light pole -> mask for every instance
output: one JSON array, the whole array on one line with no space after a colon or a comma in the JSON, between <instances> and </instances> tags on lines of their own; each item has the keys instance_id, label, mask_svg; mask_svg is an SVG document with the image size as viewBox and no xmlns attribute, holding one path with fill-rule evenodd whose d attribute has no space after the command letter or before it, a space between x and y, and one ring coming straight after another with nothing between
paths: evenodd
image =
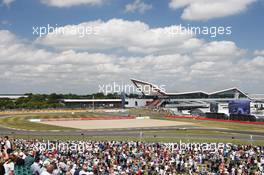
<instances>
[{"instance_id":1,"label":"light pole","mask_svg":"<svg viewBox=\"0 0 264 175\"><path fill-rule=\"evenodd\" d=\"M93 96L93 110L95 110L95 105L94 98L94 94Z\"/></svg>"}]
</instances>

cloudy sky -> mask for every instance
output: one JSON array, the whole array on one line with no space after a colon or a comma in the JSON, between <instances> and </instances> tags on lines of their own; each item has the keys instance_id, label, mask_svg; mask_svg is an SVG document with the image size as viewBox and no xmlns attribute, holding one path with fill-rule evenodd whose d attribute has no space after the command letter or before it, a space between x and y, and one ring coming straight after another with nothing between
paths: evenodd
<instances>
[{"instance_id":1,"label":"cloudy sky","mask_svg":"<svg viewBox=\"0 0 264 175\"><path fill-rule=\"evenodd\" d=\"M196 90L215 91L223 88L236 87L250 93L264 93L264 25L263 21L264 15L264 0L258 0L125 0L0 0L0 68L1 74L0 94L9 93L24 93L28 92L49 93L53 92L86 94L99 91L99 85L110 84L114 82L121 84L130 84L129 78L134 78L152 82L159 85L166 85L167 92L175 92ZM202 28L224 28L226 32L216 35L184 32L182 27L188 26ZM49 26L58 28L55 30L45 31ZM227 35L226 31L227 27L229 31ZM83 35L84 28L86 33Z\"/></svg>"}]
</instances>

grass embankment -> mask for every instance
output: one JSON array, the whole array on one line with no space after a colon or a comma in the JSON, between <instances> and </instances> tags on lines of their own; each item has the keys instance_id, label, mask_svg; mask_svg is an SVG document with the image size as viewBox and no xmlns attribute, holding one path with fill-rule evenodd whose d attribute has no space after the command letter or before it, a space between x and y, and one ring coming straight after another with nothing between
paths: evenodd
<instances>
[{"instance_id":1,"label":"grass embankment","mask_svg":"<svg viewBox=\"0 0 264 175\"><path fill-rule=\"evenodd\" d=\"M49 114L50 113L68 113L77 112L75 113L81 112L85 112L88 110L82 109L36 109L34 110L12 110L0 111L0 115L10 115L27 114L37 114L41 113L41 114L45 113Z\"/></svg>"},{"instance_id":2,"label":"grass embankment","mask_svg":"<svg viewBox=\"0 0 264 175\"><path fill-rule=\"evenodd\" d=\"M205 128L218 128L234 130L241 131L249 131L260 132L264 134L264 125L250 124L231 123L223 122L207 121L201 120L189 119L185 119L179 118L175 119L161 118L157 117L157 119L168 120L177 121L193 123L193 127L194 126Z\"/></svg>"},{"instance_id":3,"label":"grass embankment","mask_svg":"<svg viewBox=\"0 0 264 175\"><path fill-rule=\"evenodd\" d=\"M264 140L262 141L257 141L230 139L220 139L222 140L217 139L197 138L161 138L157 137L147 138L143 137L141 140L139 137L119 136L80 136L51 136L35 136L17 135L13 135L12 138L25 139L32 139L47 140L56 141L54 140L71 141L76 141L80 140L85 141L132 141L140 141L150 143L155 143L159 142L160 143L181 143L179 142L186 143L223 143L242 144L263 145L264 145Z\"/></svg>"},{"instance_id":4,"label":"grass embankment","mask_svg":"<svg viewBox=\"0 0 264 175\"><path fill-rule=\"evenodd\" d=\"M36 117L26 116L11 116L13 117L9 117L1 118L0 121L0 125L6 127L18 129L29 130L43 131L50 130L69 130L73 128L71 128L61 127L44 124L34 122L30 122L29 119L33 118L37 118Z\"/></svg>"},{"instance_id":5,"label":"grass embankment","mask_svg":"<svg viewBox=\"0 0 264 175\"><path fill-rule=\"evenodd\" d=\"M39 123L34 122L30 122L29 119L39 119L64 118L76 118L89 117L93 117L100 116L100 113L90 113L86 112L84 113L77 113L73 114L69 113L57 114L59 113L49 114L45 114L17 115L8 117L4 117L0 118L0 125L3 126L11 128L21 129L28 130L46 131L49 130L72 130L75 128L62 127L50 125Z\"/></svg>"},{"instance_id":6,"label":"grass embankment","mask_svg":"<svg viewBox=\"0 0 264 175\"><path fill-rule=\"evenodd\" d=\"M125 114L123 113L107 113L103 112L100 110L96 110L95 112L87 111L82 112L78 111L68 111L70 112L64 111L51 113L51 112L46 113L46 111L42 113L37 113L37 114L29 112L29 114L14 115L14 116L0 118L0 125L6 127L19 129L30 130L46 131L51 130L71 130L75 128L71 128L55 126L39 123L30 122L29 119L51 119L72 118L85 118L103 116L121 116ZM133 111L130 115L136 115Z\"/></svg>"}]
</instances>

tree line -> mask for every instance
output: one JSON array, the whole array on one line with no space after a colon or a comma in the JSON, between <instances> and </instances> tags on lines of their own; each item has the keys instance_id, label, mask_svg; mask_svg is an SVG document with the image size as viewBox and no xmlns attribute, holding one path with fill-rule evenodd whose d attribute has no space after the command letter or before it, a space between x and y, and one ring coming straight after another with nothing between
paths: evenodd
<instances>
[{"instance_id":1,"label":"tree line","mask_svg":"<svg viewBox=\"0 0 264 175\"><path fill-rule=\"evenodd\" d=\"M57 108L61 108L65 106L62 102L61 104L61 99L117 99L121 98L121 95L117 93L110 93L106 95L103 93L97 93L86 95L66 94L58 94L54 93L50 94L35 94L29 93L24 95L27 97L21 97L17 99L4 98L0 98L0 110L13 109L36 109ZM136 98L140 95L134 94L130 94L125 96L132 98Z\"/></svg>"}]
</instances>

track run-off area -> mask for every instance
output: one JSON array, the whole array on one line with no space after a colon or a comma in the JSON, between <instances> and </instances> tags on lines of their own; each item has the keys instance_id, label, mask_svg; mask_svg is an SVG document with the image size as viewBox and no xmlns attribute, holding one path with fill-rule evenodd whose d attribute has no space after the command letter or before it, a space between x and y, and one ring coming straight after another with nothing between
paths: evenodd
<instances>
[{"instance_id":1,"label":"track run-off area","mask_svg":"<svg viewBox=\"0 0 264 175\"><path fill-rule=\"evenodd\" d=\"M225 142L257 144L264 144L264 125L261 123L245 123L220 121L200 119L189 117L173 117L164 112L158 112L142 109L131 109L133 110L119 111L120 110L112 111L103 110L89 111L73 110L57 111L34 111L6 113L0 113L0 135L11 135L19 137L51 139L75 139L112 140L139 140L137 139L148 141L169 141L188 140L197 141L202 140L210 142L214 141L219 142Z\"/></svg>"}]
</instances>

